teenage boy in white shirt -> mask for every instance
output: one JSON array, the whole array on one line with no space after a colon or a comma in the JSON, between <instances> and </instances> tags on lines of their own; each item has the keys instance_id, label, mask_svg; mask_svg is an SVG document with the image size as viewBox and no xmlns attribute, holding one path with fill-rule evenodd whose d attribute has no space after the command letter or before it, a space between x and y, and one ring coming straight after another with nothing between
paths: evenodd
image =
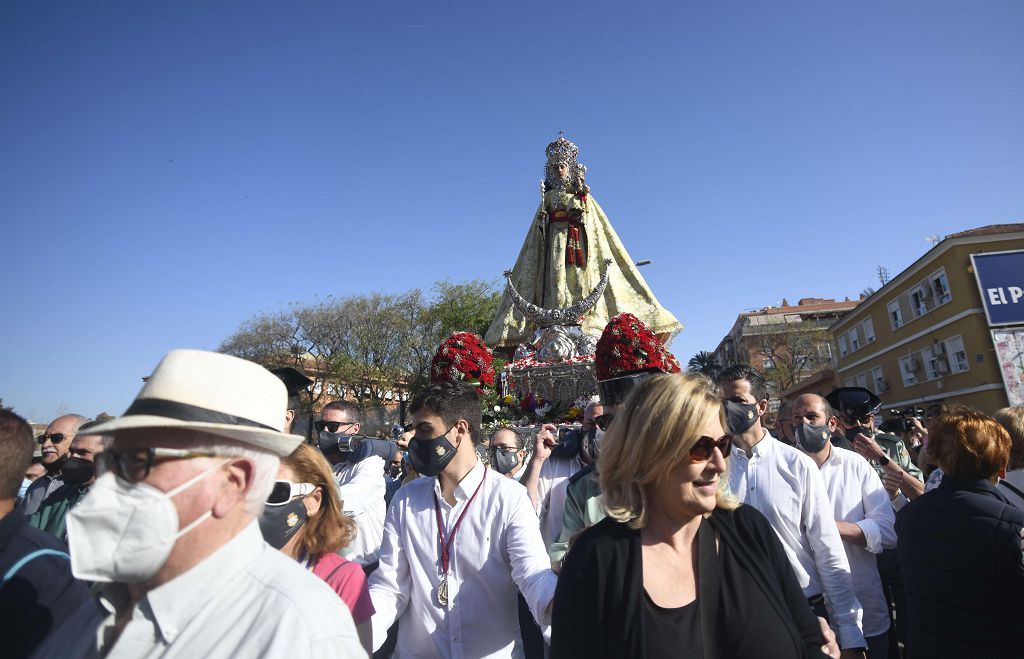
<instances>
[{"instance_id":1,"label":"teenage boy in white shirt","mask_svg":"<svg viewBox=\"0 0 1024 659\"><path fill-rule=\"evenodd\" d=\"M889 659L888 631L890 627L888 603L884 595L876 557L882 550L896 547L895 517L887 492L872 466L857 453L832 445L830 439L837 426L835 415L831 407L823 397L813 394L798 397L793 405L792 428L798 447L808 455L820 469L833 510L835 520L849 560L854 591L864 610L863 629L870 659Z\"/></svg>"},{"instance_id":2,"label":"teenage boy in white shirt","mask_svg":"<svg viewBox=\"0 0 1024 659\"><path fill-rule=\"evenodd\" d=\"M524 657L517 613L517 586L541 626L547 626L557 578L550 568L533 507L525 488L481 464L474 449L480 434L481 402L473 387L454 382L441 382L428 387L411 404L415 434L409 445L409 460L417 472L425 476L406 485L395 495L386 517L378 570L370 577L370 592L376 613L373 617L375 650L383 643L387 629L398 619L399 629L395 657Z\"/></svg>"}]
</instances>

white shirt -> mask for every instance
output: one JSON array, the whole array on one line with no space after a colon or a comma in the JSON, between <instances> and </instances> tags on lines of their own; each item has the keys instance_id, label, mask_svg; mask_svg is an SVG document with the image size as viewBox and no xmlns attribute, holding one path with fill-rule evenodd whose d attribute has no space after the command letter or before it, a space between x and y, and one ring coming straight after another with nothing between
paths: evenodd
<instances>
[{"instance_id":1,"label":"white shirt","mask_svg":"<svg viewBox=\"0 0 1024 659\"><path fill-rule=\"evenodd\" d=\"M213 554L183 574L149 592L131 611L131 618L106 656L110 659L138 659L150 657L211 658L246 657L366 657L347 606L329 586L293 560L266 544L255 521ZM100 603L111 614L95 629L96 604L90 599L71 616L47 648L48 656L82 656L83 635L93 635L98 652L107 651L105 640L115 626L115 608L128 606L128 592L122 584L110 584L101 589Z\"/></svg>"},{"instance_id":2,"label":"white shirt","mask_svg":"<svg viewBox=\"0 0 1024 659\"><path fill-rule=\"evenodd\" d=\"M540 516L541 531L542 537L546 546L557 540L562 529L566 496L566 486L559 487L567 482L570 477L585 466L577 455L570 458L560 458L550 457L542 464L538 479L538 502L537 511Z\"/></svg>"},{"instance_id":3,"label":"white shirt","mask_svg":"<svg viewBox=\"0 0 1024 659\"><path fill-rule=\"evenodd\" d=\"M386 518L379 567L370 577L370 593L376 613L372 618L375 650L384 642L387 629L398 619L399 629L395 657L447 657L471 659L524 656L518 620L517 586L542 626L549 624L549 608L558 579L551 569L527 491L522 485L487 468L479 461L455 489L456 505L451 506L442 498L437 478L421 478L408 483L395 495ZM451 545L448 584L448 608L442 608L437 598L441 567L439 534L436 520L435 497L439 507L446 540L462 512L467 511ZM482 485L474 501L467 503L482 480Z\"/></svg>"},{"instance_id":4,"label":"white shirt","mask_svg":"<svg viewBox=\"0 0 1024 659\"><path fill-rule=\"evenodd\" d=\"M776 440L765 430L764 438L753 447L749 459L744 451L734 444L728 472L730 490L740 501L752 506L764 514L782 542L804 594L809 598L824 593L832 620L841 648L866 647L861 627L862 608L854 593L848 560L838 531L822 477L814 461L797 449Z\"/></svg>"},{"instance_id":5,"label":"white shirt","mask_svg":"<svg viewBox=\"0 0 1024 659\"><path fill-rule=\"evenodd\" d=\"M373 455L353 464L343 463L334 467L345 515L352 517L357 527L357 534L345 552L345 557L362 565L369 565L377 561L383 533L384 520L387 506L385 498L387 488L384 478L384 463L383 458Z\"/></svg>"},{"instance_id":6,"label":"white shirt","mask_svg":"<svg viewBox=\"0 0 1024 659\"><path fill-rule=\"evenodd\" d=\"M843 542L851 569L853 585L858 600L863 606L863 631L866 638L884 634L890 627L888 604L884 594L875 555L896 546L895 515L888 496L877 473L867 461L855 452L833 446L829 456L820 468L833 509L834 520L856 523L865 535L866 547Z\"/></svg>"}]
</instances>

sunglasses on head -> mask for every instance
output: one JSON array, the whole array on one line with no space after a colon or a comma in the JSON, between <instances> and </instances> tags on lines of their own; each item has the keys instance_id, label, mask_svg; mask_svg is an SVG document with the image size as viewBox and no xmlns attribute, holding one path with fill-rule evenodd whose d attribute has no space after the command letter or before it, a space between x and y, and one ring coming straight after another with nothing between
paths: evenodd
<instances>
[{"instance_id":1,"label":"sunglasses on head","mask_svg":"<svg viewBox=\"0 0 1024 659\"><path fill-rule=\"evenodd\" d=\"M690 449L689 456L691 463L705 462L711 459L715 448L719 449L723 457L728 457L731 450L733 439L732 435L726 434L716 440L710 437L702 436L698 439Z\"/></svg>"},{"instance_id":2,"label":"sunglasses on head","mask_svg":"<svg viewBox=\"0 0 1024 659\"><path fill-rule=\"evenodd\" d=\"M305 496L313 492L317 487L308 483L294 483L287 481L277 480L275 483L266 501L266 505L273 506L279 506L289 503L295 496Z\"/></svg>"},{"instance_id":3,"label":"sunglasses on head","mask_svg":"<svg viewBox=\"0 0 1024 659\"><path fill-rule=\"evenodd\" d=\"M55 433L51 434L42 434L37 437L37 442L41 445L45 443L48 440L55 444L58 444L64 441L68 436L63 433Z\"/></svg>"},{"instance_id":4,"label":"sunglasses on head","mask_svg":"<svg viewBox=\"0 0 1024 659\"><path fill-rule=\"evenodd\" d=\"M350 427L355 425L356 421L317 421L315 424L315 428L319 431L327 430L328 432L337 433L342 426L346 426Z\"/></svg>"},{"instance_id":5,"label":"sunglasses on head","mask_svg":"<svg viewBox=\"0 0 1024 659\"><path fill-rule=\"evenodd\" d=\"M607 431L608 428L615 417L615 413L607 413L598 416L594 418L594 424L603 431Z\"/></svg>"}]
</instances>

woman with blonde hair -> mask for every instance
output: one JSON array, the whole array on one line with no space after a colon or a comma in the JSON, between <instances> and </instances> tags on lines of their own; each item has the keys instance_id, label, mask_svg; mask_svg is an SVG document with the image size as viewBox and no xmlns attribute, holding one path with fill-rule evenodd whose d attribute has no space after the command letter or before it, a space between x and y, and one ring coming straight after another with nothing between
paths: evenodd
<instances>
[{"instance_id":1,"label":"woman with blonde hair","mask_svg":"<svg viewBox=\"0 0 1024 659\"><path fill-rule=\"evenodd\" d=\"M299 562L331 587L347 605L351 613L364 649L371 651L371 628L370 619L374 612L365 576L361 566L342 557L337 552L351 543L356 533L355 521L343 514L341 501L330 465L319 450L308 444L300 444L290 456L282 458L277 478L260 519L260 526L267 543Z\"/></svg>"},{"instance_id":2,"label":"woman with blonde hair","mask_svg":"<svg viewBox=\"0 0 1024 659\"><path fill-rule=\"evenodd\" d=\"M780 541L766 520L756 509L739 504L727 493L726 460L733 439L726 434L723 406L716 385L701 375L662 374L649 376L632 391L604 436L598 467L607 519L584 531L565 558L554 601L552 629L552 657L770 657L840 656L832 634L811 612Z\"/></svg>"}]
</instances>

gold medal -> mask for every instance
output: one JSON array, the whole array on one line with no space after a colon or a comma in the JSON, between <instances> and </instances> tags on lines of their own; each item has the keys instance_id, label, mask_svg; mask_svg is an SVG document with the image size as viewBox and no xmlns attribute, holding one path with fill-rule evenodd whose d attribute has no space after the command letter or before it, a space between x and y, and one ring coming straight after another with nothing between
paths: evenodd
<instances>
[{"instance_id":1,"label":"gold medal","mask_svg":"<svg viewBox=\"0 0 1024 659\"><path fill-rule=\"evenodd\" d=\"M438 586L437 596L439 604L444 608L448 608L448 579L446 574L441 579Z\"/></svg>"}]
</instances>

